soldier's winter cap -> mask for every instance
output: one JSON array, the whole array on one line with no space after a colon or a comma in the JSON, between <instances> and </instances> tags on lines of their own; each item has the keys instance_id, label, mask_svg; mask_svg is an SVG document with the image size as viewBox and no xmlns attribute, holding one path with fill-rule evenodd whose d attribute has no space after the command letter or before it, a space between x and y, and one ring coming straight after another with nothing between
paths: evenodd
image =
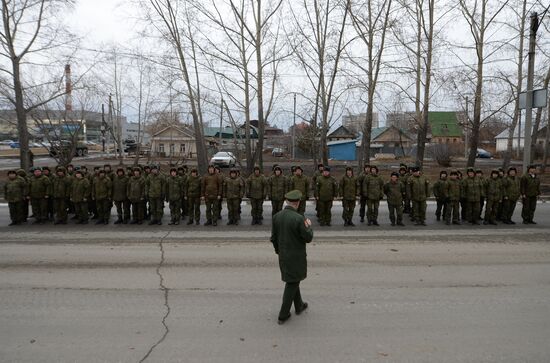
<instances>
[{"instance_id":1,"label":"soldier's winter cap","mask_svg":"<svg viewBox=\"0 0 550 363\"><path fill-rule=\"evenodd\" d=\"M323 167L324 168L325 167L324 164L321 163L317 165L317 168Z\"/></svg>"},{"instance_id":2,"label":"soldier's winter cap","mask_svg":"<svg viewBox=\"0 0 550 363\"><path fill-rule=\"evenodd\" d=\"M504 172L504 169L501 167L500 167L496 170L499 172Z\"/></svg>"},{"instance_id":3,"label":"soldier's winter cap","mask_svg":"<svg viewBox=\"0 0 550 363\"><path fill-rule=\"evenodd\" d=\"M211 163L208 167L209 170L211 168L215 169L215 166L212 164Z\"/></svg>"},{"instance_id":4,"label":"soldier's winter cap","mask_svg":"<svg viewBox=\"0 0 550 363\"><path fill-rule=\"evenodd\" d=\"M176 169L179 171L180 170L184 170L186 169L182 166L180 166Z\"/></svg>"},{"instance_id":5,"label":"soldier's winter cap","mask_svg":"<svg viewBox=\"0 0 550 363\"><path fill-rule=\"evenodd\" d=\"M302 171L303 171L302 167L298 165L299 166L294 166L294 171L298 170L298 169Z\"/></svg>"},{"instance_id":6,"label":"soldier's winter cap","mask_svg":"<svg viewBox=\"0 0 550 363\"><path fill-rule=\"evenodd\" d=\"M330 172L331 170L332 169L328 166L325 166L324 169L324 171L326 171Z\"/></svg>"},{"instance_id":7,"label":"soldier's winter cap","mask_svg":"<svg viewBox=\"0 0 550 363\"><path fill-rule=\"evenodd\" d=\"M399 177L399 173L395 172L392 172L391 174L392 178L394 176Z\"/></svg>"},{"instance_id":8,"label":"soldier's winter cap","mask_svg":"<svg viewBox=\"0 0 550 363\"><path fill-rule=\"evenodd\" d=\"M400 170L404 169L405 170L409 169L408 168L406 164L402 163L400 165Z\"/></svg>"},{"instance_id":9,"label":"soldier's winter cap","mask_svg":"<svg viewBox=\"0 0 550 363\"><path fill-rule=\"evenodd\" d=\"M415 166L411 168L412 172L419 172L420 170L421 169L417 166Z\"/></svg>"},{"instance_id":10,"label":"soldier's winter cap","mask_svg":"<svg viewBox=\"0 0 550 363\"><path fill-rule=\"evenodd\" d=\"M215 167L214 165L214 169L220 171L221 171L221 170L220 166L216 165Z\"/></svg>"},{"instance_id":11,"label":"soldier's winter cap","mask_svg":"<svg viewBox=\"0 0 550 363\"><path fill-rule=\"evenodd\" d=\"M291 172L294 172L296 170L296 166L291 166Z\"/></svg>"},{"instance_id":12,"label":"soldier's winter cap","mask_svg":"<svg viewBox=\"0 0 550 363\"><path fill-rule=\"evenodd\" d=\"M279 168L279 165L278 164L274 164L272 167L273 172L278 166Z\"/></svg>"},{"instance_id":13,"label":"soldier's winter cap","mask_svg":"<svg viewBox=\"0 0 550 363\"><path fill-rule=\"evenodd\" d=\"M117 173L120 171L125 172L125 169L122 167L118 167L117 169Z\"/></svg>"},{"instance_id":14,"label":"soldier's winter cap","mask_svg":"<svg viewBox=\"0 0 550 363\"><path fill-rule=\"evenodd\" d=\"M106 174L105 170L101 169L100 171L99 169L99 174Z\"/></svg>"},{"instance_id":15,"label":"soldier's winter cap","mask_svg":"<svg viewBox=\"0 0 550 363\"><path fill-rule=\"evenodd\" d=\"M292 190L285 194L285 199L289 201L294 202L301 200L302 196L302 193L298 190Z\"/></svg>"},{"instance_id":16,"label":"soldier's winter cap","mask_svg":"<svg viewBox=\"0 0 550 363\"><path fill-rule=\"evenodd\" d=\"M141 168L138 166L137 166L133 168L133 171L137 171L141 172Z\"/></svg>"},{"instance_id":17,"label":"soldier's winter cap","mask_svg":"<svg viewBox=\"0 0 550 363\"><path fill-rule=\"evenodd\" d=\"M191 171L191 173L198 173L198 172L197 168L192 168Z\"/></svg>"},{"instance_id":18,"label":"soldier's winter cap","mask_svg":"<svg viewBox=\"0 0 550 363\"><path fill-rule=\"evenodd\" d=\"M42 167L42 170L45 171L45 170L50 171L49 167L47 166Z\"/></svg>"},{"instance_id":19,"label":"soldier's winter cap","mask_svg":"<svg viewBox=\"0 0 550 363\"><path fill-rule=\"evenodd\" d=\"M451 177L453 175L459 176L458 175L459 172L456 170L452 170L450 173Z\"/></svg>"},{"instance_id":20,"label":"soldier's winter cap","mask_svg":"<svg viewBox=\"0 0 550 363\"><path fill-rule=\"evenodd\" d=\"M353 167L349 166L347 166L346 169L346 171L350 170L353 171Z\"/></svg>"},{"instance_id":21,"label":"soldier's winter cap","mask_svg":"<svg viewBox=\"0 0 550 363\"><path fill-rule=\"evenodd\" d=\"M177 173L178 169L174 167L173 166L170 170L170 173L173 171Z\"/></svg>"},{"instance_id":22,"label":"soldier's winter cap","mask_svg":"<svg viewBox=\"0 0 550 363\"><path fill-rule=\"evenodd\" d=\"M379 171L379 169L376 165L372 165L370 168L372 171L372 169L376 169L376 171Z\"/></svg>"},{"instance_id":23,"label":"soldier's winter cap","mask_svg":"<svg viewBox=\"0 0 550 363\"><path fill-rule=\"evenodd\" d=\"M104 168L111 168L111 165L109 164L104 164Z\"/></svg>"},{"instance_id":24,"label":"soldier's winter cap","mask_svg":"<svg viewBox=\"0 0 550 363\"><path fill-rule=\"evenodd\" d=\"M273 171L280 170L278 171L282 171L282 169L279 165L275 165L277 166L274 166Z\"/></svg>"},{"instance_id":25,"label":"soldier's winter cap","mask_svg":"<svg viewBox=\"0 0 550 363\"><path fill-rule=\"evenodd\" d=\"M67 168L74 168L73 164L69 164L68 163Z\"/></svg>"},{"instance_id":26,"label":"soldier's winter cap","mask_svg":"<svg viewBox=\"0 0 550 363\"><path fill-rule=\"evenodd\" d=\"M237 174L237 170L234 168L233 168L230 170L230 174Z\"/></svg>"},{"instance_id":27,"label":"soldier's winter cap","mask_svg":"<svg viewBox=\"0 0 550 363\"><path fill-rule=\"evenodd\" d=\"M159 169L157 165L154 164L150 166L150 168L151 170L156 169L158 170Z\"/></svg>"},{"instance_id":28,"label":"soldier's winter cap","mask_svg":"<svg viewBox=\"0 0 550 363\"><path fill-rule=\"evenodd\" d=\"M17 175L16 171L14 170L9 170L7 173L8 175L13 174Z\"/></svg>"},{"instance_id":29,"label":"soldier's winter cap","mask_svg":"<svg viewBox=\"0 0 550 363\"><path fill-rule=\"evenodd\" d=\"M448 175L447 171L446 170L442 170L440 173L440 177L442 175Z\"/></svg>"},{"instance_id":30,"label":"soldier's winter cap","mask_svg":"<svg viewBox=\"0 0 550 363\"><path fill-rule=\"evenodd\" d=\"M82 171L80 169L76 169L78 170L75 170L75 175L78 174L83 175Z\"/></svg>"},{"instance_id":31,"label":"soldier's winter cap","mask_svg":"<svg viewBox=\"0 0 550 363\"><path fill-rule=\"evenodd\" d=\"M476 171L476 174L483 174L483 171L480 169L476 169L475 173Z\"/></svg>"},{"instance_id":32,"label":"soldier's winter cap","mask_svg":"<svg viewBox=\"0 0 550 363\"><path fill-rule=\"evenodd\" d=\"M474 168L472 167L468 167L466 171L467 171L467 173L471 172L475 172Z\"/></svg>"},{"instance_id":33,"label":"soldier's winter cap","mask_svg":"<svg viewBox=\"0 0 550 363\"><path fill-rule=\"evenodd\" d=\"M528 170L531 169L536 169L537 166L533 164L532 164L528 166Z\"/></svg>"},{"instance_id":34,"label":"soldier's winter cap","mask_svg":"<svg viewBox=\"0 0 550 363\"><path fill-rule=\"evenodd\" d=\"M499 170L498 169L495 169L491 170L491 175L495 174L498 175L499 174Z\"/></svg>"},{"instance_id":35,"label":"soldier's winter cap","mask_svg":"<svg viewBox=\"0 0 550 363\"><path fill-rule=\"evenodd\" d=\"M93 170L96 171L98 171L102 168L98 166L94 166Z\"/></svg>"},{"instance_id":36,"label":"soldier's winter cap","mask_svg":"<svg viewBox=\"0 0 550 363\"><path fill-rule=\"evenodd\" d=\"M85 165L81 165L83 166L80 166L80 170L87 170L87 167Z\"/></svg>"},{"instance_id":37,"label":"soldier's winter cap","mask_svg":"<svg viewBox=\"0 0 550 363\"><path fill-rule=\"evenodd\" d=\"M364 169L369 169L369 171L371 166L369 164L365 164L364 167Z\"/></svg>"},{"instance_id":38,"label":"soldier's winter cap","mask_svg":"<svg viewBox=\"0 0 550 363\"><path fill-rule=\"evenodd\" d=\"M260 171L261 170L259 166L255 166L253 170L256 171L256 170Z\"/></svg>"},{"instance_id":39,"label":"soldier's winter cap","mask_svg":"<svg viewBox=\"0 0 550 363\"><path fill-rule=\"evenodd\" d=\"M517 171L516 167L511 166L511 167L508 168L508 172L510 172L512 170L516 171L517 173Z\"/></svg>"},{"instance_id":40,"label":"soldier's winter cap","mask_svg":"<svg viewBox=\"0 0 550 363\"><path fill-rule=\"evenodd\" d=\"M142 168L145 170L149 170L152 168L150 166L146 165Z\"/></svg>"},{"instance_id":41,"label":"soldier's winter cap","mask_svg":"<svg viewBox=\"0 0 550 363\"><path fill-rule=\"evenodd\" d=\"M33 167L29 170L32 172L36 171L37 170L41 171L43 170L39 167Z\"/></svg>"},{"instance_id":42,"label":"soldier's winter cap","mask_svg":"<svg viewBox=\"0 0 550 363\"><path fill-rule=\"evenodd\" d=\"M61 172L65 173L66 172L66 168L62 166L57 166L56 171L57 172L61 171Z\"/></svg>"}]
</instances>

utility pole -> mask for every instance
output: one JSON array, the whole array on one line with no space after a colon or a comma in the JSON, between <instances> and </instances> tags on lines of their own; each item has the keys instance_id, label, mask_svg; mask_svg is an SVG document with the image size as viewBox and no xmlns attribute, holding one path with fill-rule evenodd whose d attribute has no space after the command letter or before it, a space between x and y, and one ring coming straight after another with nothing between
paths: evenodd
<instances>
[{"instance_id":1,"label":"utility pole","mask_svg":"<svg viewBox=\"0 0 550 363\"><path fill-rule=\"evenodd\" d=\"M223 126L223 118L224 110L223 112L224 106L224 100L222 97L220 107L220 119L219 138L219 145L220 145L218 150L221 150L222 146ZM237 132L237 131L238 130L234 131Z\"/></svg>"},{"instance_id":2,"label":"utility pole","mask_svg":"<svg viewBox=\"0 0 550 363\"><path fill-rule=\"evenodd\" d=\"M537 12L533 12L531 15L529 44L528 63L526 98L525 136L524 137L523 166L523 174L527 172L528 165L531 164L531 143L532 121L533 95L534 72L536 39L536 35L539 25L538 16Z\"/></svg>"},{"instance_id":3,"label":"utility pole","mask_svg":"<svg viewBox=\"0 0 550 363\"><path fill-rule=\"evenodd\" d=\"M296 149L296 143L295 139L296 135L296 129L295 131L296 125L296 93L294 93L293 102L293 119L292 138L292 159L295 160L296 156L295 147Z\"/></svg>"},{"instance_id":4,"label":"utility pole","mask_svg":"<svg viewBox=\"0 0 550 363\"><path fill-rule=\"evenodd\" d=\"M104 104L102 104L102 123L100 128L102 136L102 149L103 155L105 152L105 134L106 130L105 115Z\"/></svg>"}]
</instances>

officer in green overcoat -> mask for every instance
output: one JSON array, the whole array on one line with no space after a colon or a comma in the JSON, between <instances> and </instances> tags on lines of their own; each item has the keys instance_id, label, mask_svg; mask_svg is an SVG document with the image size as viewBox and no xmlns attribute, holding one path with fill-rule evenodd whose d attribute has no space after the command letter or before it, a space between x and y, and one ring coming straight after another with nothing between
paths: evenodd
<instances>
[{"instance_id":1,"label":"officer in green overcoat","mask_svg":"<svg viewBox=\"0 0 550 363\"><path fill-rule=\"evenodd\" d=\"M23 206L27 193L25 180L22 177L18 176L15 170L10 170L8 173L8 179L4 186L4 200L8 202L9 212L11 221L10 226L21 224L25 219Z\"/></svg>"},{"instance_id":2,"label":"officer in green overcoat","mask_svg":"<svg viewBox=\"0 0 550 363\"><path fill-rule=\"evenodd\" d=\"M50 196L51 188L51 183L49 178L42 174L42 170L36 166L32 171L33 175L29 181L29 194L28 198L30 199L33 214L35 218L35 224L43 224L48 218L48 200Z\"/></svg>"},{"instance_id":3,"label":"officer in green overcoat","mask_svg":"<svg viewBox=\"0 0 550 363\"><path fill-rule=\"evenodd\" d=\"M321 226L331 226L331 211L334 199L338 197L338 187L336 179L329 174L331 170L329 166L324 166L323 175L316 179L315 196L319 210L319 221Z\"/></svg>"},{"instance_id":4,"label":"officer in green overcoat","mask_svg":"<svg viewBox=\"0 0 550 363\"><path fill-rule=\"evenodd\" d=\"M512 218L517 202L520 196L520 179L517 175L517 170L515 167L511 167L508 169L507 176L502 180L503 186L503 210L502 219L503 223L508 224L515 224Z\"/></svg>"},{"instance_id":5,"label":"officer in green overcoat","mask_svg":"<svg viewBox=\"0 0 550 363\"><path fill-rule=\"evenodd\" d=\"M245 187L240 179L237 174L237 170L233 169L230 171L229 178L225 179L223 187L223 195L226 200L228 211L228 220L227 225L238 225L240 220L240 203L245 193Z\"/></svg>"},{"instance_id":6,"label":"officer in green overcoat","mask_svg":"<svg viewBox=\"0 0 550 363\"><path fill-rule=\"evenodd\" d=\"M75 215L78 220L77 224L87 224L89 216L88 203L89 197L91 194L91 185L89 179L85 177L81 170L77 170L75 173L75 178L71 184L71 201L75 207Z\"/></svg>"},{"instance_id":7,"label":"officer in green overcoat","mask_svg":"<svg viewBox=\"0 0 550 363\"><path fill-rule=\"evenodd\" d=\"M353 169L350 165L346 169L346 174L342 178L339 185L340 192L340 196L342 199L343 210L342 213L342 217L344 221L344 226L355 226L352 220L353 219L354 211L356 204L356 200L359 193L359 187L357 178L354 174Z\"/></svg>"},{"instance_id":8,"label":"officer in green overcoat","mask_svg":"<svg viewBox=\"0 0 550 363\"><path fill-rule=\"evenodd\" d=\"M96 224L108 224L109 222L112 205L111 199L112 195L112 184L111 180L107 177L104 170L100 170L97 177L94 180L92 188L92 198L95 202L97 210L97 219Z\"/></svg>"},{"instance_id":9,"label":"officer in green overcoat","mask_svg":"<svg viewBox=\"0 0 550 363\"><path fill-rule=\"evenodd\" d=\"M285 195L287 202L287 206L273 217L271 239L275 252L278 256L281 278L285 283L285 287L283 295L282 303L278 317L278 323L282 324L288 320L291 315L290 310L294 302L295 314L300 315L309 305L302 300L300 289L300 282L304 280L307 276L307 264L306 243L311 242L313 235L313 231L311 227L311 221L296 211L303 197L300 191L296 190L292 190Z\"/></svg>"},{"instance_id":10,"label":"officer in green overcoat","mask_svg":"<svg viewBox=\"0 0 550 363\"><path fill-rule=\"evenodd\" d=\"M537 174L537 168L533 165L529 165L527 174L522 176L520 182L520 188L522 199L523 206L522 209L522 218L524 224L537 224L534 221L534 214L536 209L537 197L541 194L540 187L540 179Z\"/></svg>"},{"instance_id":11,"label":"officer in green overcoat","mask_svg":"<svg viewBox=\"0 0 550 363\"><path fill-rule=\"evenodd\" d=\"M223 186L222 181L218 174L216 174L214 165L210 165L208 168L208 173L202 177L201 184L202 197L205 201L206 207L206 216L207 220L204 225L210 225L217 226L218 208L218 202L222 197L223 190Z\"/></svg>"},{"instance_id":12,"label":"officer in green overcoat","mask_svg":"<svg viewBox=\"0 0 550 363\"><path fill-rule=\"evenodd\" d=\"M131 205L127 195L127 189L129 178L129 176L125 175L125 170L121 167L116 169L116 174L112 181L112 199L114 202L117 212L117 219L113 224L127 224L130 220L130 207Z\"/></svg>"},{"instance_id":13,"label":"officer in green overcoat","mask_svg":"<svg viewBox=\"0 0 550 363\"><path fill-rule=\"evenodd\" d=\"M393 172L391 174L390 181L384 185L384 194L386 194L391 225L392 226L398 225L399 226L404 226L402 221L403 215L403 199L406 194L405 184L399 180L399 173Z\"/></svg>"}]
</instances>

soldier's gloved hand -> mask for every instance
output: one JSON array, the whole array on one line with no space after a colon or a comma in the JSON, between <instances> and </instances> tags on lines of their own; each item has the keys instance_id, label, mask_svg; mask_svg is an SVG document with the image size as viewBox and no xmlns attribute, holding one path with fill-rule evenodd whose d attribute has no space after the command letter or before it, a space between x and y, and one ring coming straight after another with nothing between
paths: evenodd
<instances>
[{"instance_id":1,"label":"soldier's gloved hand","mask_svg":"<svg viewBox=\"0 0 550 363\"><path fill-rule=\"evenodd\" d=\"M217 197L218 201L219 200L222 198L219 194Z\"/></svg>"},{"instance_id":2,"label":"soldier's gloved hand","mask_svg":"<svg viewBox=\"0 0 550 363\"><path fill-rule=\"evenodd\" d=\"M43 198L48 199L50 197L47 195Z\"/></svg>"},{"instance_id":3,"label":"soldier's gloved hand","mask_svg":"<svg viewBox=\"0 0 550 363\"><path fill-rule=\"evenodd\" d=\"M83 202L87 202L87 198L83 198Z\"/></svg>"}]
</instances>

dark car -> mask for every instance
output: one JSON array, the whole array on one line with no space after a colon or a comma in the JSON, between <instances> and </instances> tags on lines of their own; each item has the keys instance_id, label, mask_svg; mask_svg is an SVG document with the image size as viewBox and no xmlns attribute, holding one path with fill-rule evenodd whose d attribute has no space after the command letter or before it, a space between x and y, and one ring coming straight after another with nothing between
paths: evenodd
<instances>
[{"instance_id":1,"label":"dark car","mask_svg":"<svg viewBox=\"0 0 550 363\"><path fill-rule=\"evenodd\" d=\"M478 148L476 157L479 158L486 158L491 159L493 157L492 153L489 152L483 149Z\"/></svg>"}]
</instances>

